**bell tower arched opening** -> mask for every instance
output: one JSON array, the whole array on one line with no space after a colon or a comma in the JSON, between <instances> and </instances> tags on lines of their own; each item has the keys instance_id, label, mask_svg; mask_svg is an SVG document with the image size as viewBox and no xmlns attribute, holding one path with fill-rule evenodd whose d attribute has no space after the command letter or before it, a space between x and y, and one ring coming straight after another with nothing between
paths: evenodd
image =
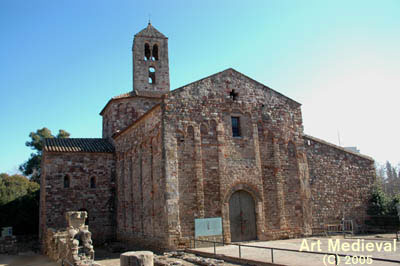
<instances>
[{"instance_id":1,"label":"bell tower arched opening","mask_svg":"<svg viewBox=\"0 0 400 266\"><path fill-rule=\"evenodd\" d=\"M155 44L153 46L152 55L153 59L154 57L154 61L158 61L159 60L158 51L158 46L159 45Z\"/></svg>"},{"instance_id":2,"label":"bell tower arched opening","mask_svg":"<svg viewBox=\"0 0 400 266\"><path fill-rule=\"evenodd\" d=\"M148 43L145 43L144 50L144 60L147 61L150 59L150 47Z\"/></svg>"}]
</instances>

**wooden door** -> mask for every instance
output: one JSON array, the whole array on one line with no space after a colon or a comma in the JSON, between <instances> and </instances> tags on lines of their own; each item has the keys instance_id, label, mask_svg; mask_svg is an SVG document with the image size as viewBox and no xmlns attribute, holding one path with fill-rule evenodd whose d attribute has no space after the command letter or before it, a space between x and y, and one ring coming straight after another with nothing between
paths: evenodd
<instances>
[{"instance_id":1,"label":"wooden door","mask_svg":"<svg viewBox=\"0 0 400 266\"><path fill-rule=\"evenodd\" d=\"M230 229L232 242L245 241L254 240L257 238L256 231L255 206L254 200L251 195L247 192L243 190L239 190L232 194L229 203Z\"/></svg>"}]
</instances>

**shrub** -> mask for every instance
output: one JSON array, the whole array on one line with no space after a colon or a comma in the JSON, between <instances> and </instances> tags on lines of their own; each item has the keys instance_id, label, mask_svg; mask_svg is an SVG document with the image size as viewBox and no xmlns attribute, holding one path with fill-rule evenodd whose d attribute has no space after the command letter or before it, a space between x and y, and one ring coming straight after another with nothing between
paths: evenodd
<instances>
[{"instance_id":1,"label":"shrub","mask_svg":"<svg viewBox=\"0 0 400 266\"><path fill-rule=\"evenodd\" d=\"M373 190L371 197L369 201L369 205L367 210L367 214L371 217L366 223L366 224L373 227L387 229L397 229L400 225L398 216L396 206L400 201L400 194L393 197L389 197L379 186L375 186Z\"/></svg>"}]
</instances>

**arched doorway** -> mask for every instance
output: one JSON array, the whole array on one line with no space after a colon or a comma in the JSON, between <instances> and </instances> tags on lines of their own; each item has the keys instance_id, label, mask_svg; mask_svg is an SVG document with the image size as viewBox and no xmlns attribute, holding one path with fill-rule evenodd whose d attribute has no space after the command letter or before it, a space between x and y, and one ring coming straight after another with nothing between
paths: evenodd
<instances>
[{"instance_id":1,"label":"arched doorway","mask_svg":"<svg viewBox=\"0 0 400 266\"><path fill-rule=\"evenodd\" d=\"M229 202L229 214L230 224L231 240L232 242L254 240L257 238L256 228L255 207L255 203L253 197L247 192L243 190L239 190L231 195Z\"/></svg>"}]
</instances>

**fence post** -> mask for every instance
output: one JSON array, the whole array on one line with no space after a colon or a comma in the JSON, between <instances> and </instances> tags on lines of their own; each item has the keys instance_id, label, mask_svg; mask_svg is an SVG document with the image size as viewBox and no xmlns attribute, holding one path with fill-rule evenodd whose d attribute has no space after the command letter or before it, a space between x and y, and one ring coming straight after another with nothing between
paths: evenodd
<instances>
[{"instance_id":1,"label":"fence post","mask_svg":"<svg viewBox=\"0 0 400 266\"><path fill-rule=\"evenodd\" d=\"M273 248L271 248L271 262L274 263L274 257L273 252Z\"/></svg>"},{"instance_id":2,"label":"fence post","mask_svg":"<svg viewBox=\"0 0 400 266\"><path fill-rule=\"evenodd\" d=\"M196 238L194 238L194 249L196 249Z\"/></svg>"},{"instance_id":3,"label":"fence post","mask_svg":"<svg viewBox=\"0 0 400 266\"><path fill-rule=\"evenodd\" d=\"M239 243L238 247L239 245L239 258L241 258L241 245Z\"/></svg>"},{"instance_id":4,"label":"fence post","mask_svg":"<svg viewBox=\"0 0 400 266\"><path fill-rule=\"evenodd\" d=\"M214 248L214 255L216 255L216 242L214 240L213 244Z\"/></svg>"},{"instance_id":5,"label":"fence post","mask_svg":"<svg viewBox=\"0 0 400 266\"><path fill-rule=\"evenodd\" d=\"M352 236L354 236L354 227L353 220L351 220L351 226Z\"/></svg>"}]
</instances>

